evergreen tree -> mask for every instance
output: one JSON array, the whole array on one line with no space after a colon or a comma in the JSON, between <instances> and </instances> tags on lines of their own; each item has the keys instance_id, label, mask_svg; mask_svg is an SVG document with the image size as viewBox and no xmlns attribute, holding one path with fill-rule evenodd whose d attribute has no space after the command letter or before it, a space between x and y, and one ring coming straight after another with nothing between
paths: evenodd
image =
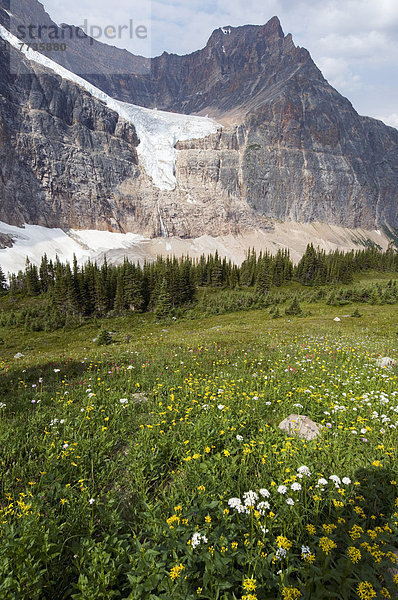
<instances>
[{"instance_id":1,"label":"evergreen tree","mask_svg":"<svg viewBox=\"0 0 398 600\"><path fill-rule=\"evenodd\" d=\"M285 314L289 316L293 316L302 314L302 310L298 301L297 297L295 297L290 305L285 310Z\"/></svg>"},{"instance_id":2,"label":"evergreen tree","mask_svg":"<svg viewBox=\"0 0 398 600\"><path fill-rule=\"evenodd\" d=\"M115 298L114 303L114 309L118 314L122 314L126 308L125 294L124 283L124 273L122 269L120 269L117 278L117 282Z\"/></svg>"},{"instance_id":3,"label":"evergreen tree","mask_svg":"<svg viewBox=\"0 0 398 600\"><path fill-rule=\"evenodd\" d=\"M162 280L158 297L154 312L158 319L163 319L168 317L171 313L171 301L165 276Z\"/></svg>"}]
</instances>

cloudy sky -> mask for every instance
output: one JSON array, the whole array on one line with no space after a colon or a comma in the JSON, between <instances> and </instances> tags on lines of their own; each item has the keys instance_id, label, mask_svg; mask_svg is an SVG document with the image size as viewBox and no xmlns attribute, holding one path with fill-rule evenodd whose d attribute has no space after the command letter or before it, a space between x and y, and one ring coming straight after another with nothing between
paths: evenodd
<instances>
[{"instance_id":1,"label":"cloudy sky","mask_svg":"<svg viewBox=\"0 0 398 600\"><path fill-rule=\"evenodd\" d=\"M151 31L148 40L130 39L130 35L125 35L111 43L144 55L158 55L164 51L182 54L194 51L204 46L213 30L224 25L263 24L275 15L279 17L285 34L291 32L296 45L307 48L327 79L337 90L350 99L359 113L379 118L398 128L398 0L151 0L119 0L113 3L105 0L44 0L45 7L55 21L80 25L87 19L88 25L126 25L132 19L135 27L143 24Z\"/></svg>"}]
</instances>

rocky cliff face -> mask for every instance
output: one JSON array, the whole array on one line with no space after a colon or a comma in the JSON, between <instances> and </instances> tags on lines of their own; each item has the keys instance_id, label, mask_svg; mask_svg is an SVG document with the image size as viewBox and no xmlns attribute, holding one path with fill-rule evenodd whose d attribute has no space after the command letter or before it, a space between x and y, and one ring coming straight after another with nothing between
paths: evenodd
<instances>
[{"instance_id":1,"label":"rocky cliff face","mask_svg":"<svg viewBox=\"0 0 398 600\"><path fill-rule=\"evenodd\" d=\"M0 66L0 219L12 223L28 222L56 226L107 229L138 232L147 235L175 235L192 238L202 234L236 233L255 227L266 227L269 219L324 222L351 227L377 229L385 223L398 228L398 131L376 120L359 116L350 103L328 84L306 50L295 46L290 35L285 36L276 17L264 26L216 29L205 48L185 57L165 54L149 62L95 42L88 53L76 45L52 58L84 76L113 97L139 105L189 114L209 114L224 125L222 131L204 139L179 143L176 167L177 189L169 193L156 189L138 162L136 149L139 142L134 127L77 87L20 59L30 75L11 76L7 69L7 47L2 50ZM49 19L41 5L32 0L23 0L18 20ZM89 64L97 55L103 74L87 75ZM122 60L126 71L124 76L112 74L113 65ZM0 22L6 23L8 13L0 11Z\"/></svg>"}]
</instances>

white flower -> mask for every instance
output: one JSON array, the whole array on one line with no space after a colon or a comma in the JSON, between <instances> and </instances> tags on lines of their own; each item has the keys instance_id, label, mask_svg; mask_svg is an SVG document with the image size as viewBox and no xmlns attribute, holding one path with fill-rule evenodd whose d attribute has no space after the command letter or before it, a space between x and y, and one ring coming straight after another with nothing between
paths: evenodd
<instances>
[{"instance_id":1,"label":"white flower","mask_svg":"<svg viewBox=\"0 0 398 600\"><path fill-rule=\"evenodd\" d=\"M302 475L311 476L311 472L309 468L307 466L303 465L304 466L300 466L297 470L298 473Z\"/></svg>"},{"instance_id":2,"label":"white flower","mask_svg":"<svg viewBox=\"0 0 398 600\"><path fill-rule=\"evenodd\" d=\"M127 398L123 398L118 401L122 404L124 404L128 403L128 399Z\"/></svg>"},{"instance_id":3,"label":"white flower","mask_svg":"<svg viewBox=\"0 0 398 600\"><path fill-rule=\"evenodd\" d=\"M228 504L231 508L235 509L238 513L241 513L245 511L245 508L242 503L240 499L241 498L232 498L228 500Z\"/></svg>"},{"instance_id":4,"label":"white flower","mask_svg":"<svg viewBox=\"0 0 398 600\"><path fill-rule=\"evenodd\" d=\"M289 498L286 499L286 504L291 505L289 506L293 506L295 503L293 499L289 497Z\"/></svg>"},{"instance_id":5,"label":"white flower","mask_svg":"<svg viewBox=\"0 0 398 600\"><path fill-rule=\"evenodd\" d=\"M206 536L201 534L197 532L195 532L192 537L191 542L192 548L194 549L198 546L199 546L201 542L206 543L208 541Z\"/></svg>"},{"instance_id":6,"label":"white flower","mask_svg":"<svg viewBox=\"0 0 398 600\"><path fill-rule=\"evenodd\" d=\"M244 436L238 435L236 437L237 441L243 441L244 438L242 437Z\"/></svg>"},{"instance_id":7,"label":"white flower","mask_svg":"<svg viewBox=\"0 0 398 600\"><path fill-rule=\"evenodd\" d=\"M260 495L264 497L268 498L270 497L270 493L267 489L263 488L262 487L259 491Z\"/></svg>"},{"instance_id":8,"label":"white flower","mask_svg":"<svg viewBox=\"0 0 398 600\"><path fill-rule=\"evenodd\" d=\"M302 545L301 550L301 554L305 555L307 554L311 554L311 551L309 547L310 546L306 546Z\"/></svg>"},{"instance_id":9,"label":"white flower","mask_svg":"<svg viewBox=\"0 0 398 600\"><path fill-rule=\"evenodd\" d=\"M328 478L331 480L335 483L336 488L338 488L339 487L341 482L340 478L336 475L332 475Z\"/></svg>"},{"instance_id":10,"label":"white flower","mask_svg":"<svg viewBox=\"0 0 398 600\"><path fill-rule=\"evenodd\" d=\"M202 408L205 410L209 410L210 408L211 407L207 404L203 404L205 405L202 405Z\"/></svg>"},{"instance_id":11,"label":"white flower","mask_svg":"<svg viewBox=\"0 0 398 600\"><path fill-rule=\"evenodd\" d=\"M329 483L328 482L325 478L321 478L318 480L317 487L321 486L325 486Z\"/></svg>"},{"instance_id":12,"label":"white flower","mask_svg":"<svg viewBox=\"0 0 398 600\"><path fill-rule=\"evenodd\" d=\"M56 373L60 372L60 369L53 369L54 373Z\"/></svg>"},{"instance_id":13,"label":"white flower","mask_svg":"<svg viewBox=\"0 0 398 600\"><path fill-rule=\"evenodd\" d=\"M218 408L219 410L223 410L225 408L224 405L220 404L218 404Z\"/></svg>"},{"instance_id":14,"label":"white flower","mask_svg":"<svg viewBox=\"0 0 398 600\"><path fill-rule=\"evenodd\" d=\"M255 492L251 490L248 491L243 494L244 501L246 506L254 506L256 501L258 500L258 494Z\"/></svg>"},{"instance_id":15,"label":"white flower","mask_svg":"<svg viewBox=\"0 0 398 600\"><path fill-rule=\"evenodd\" d=\"M257 506L257 510L259 511L260 515L264 515L266 510L270 510L270 506L269 502L265 501L260 501Z\"/></svg>"},{"instance_id":16,"label":"white flower","mask_svg":"<svg viewBox=\"0 0 398 600\"><path fill-rule=\"evenodd\" d=\"M280 560L282 560L282 558L285 558L287 553L286 549L283 548L279 548L276 553L276 558Z\"/></svg>"},{"instance_id":17,"label":"white flower","mask_svg":"<svg viewBox=\"0 0 398 600\"><path fill-rule=\"evenodd\" d=\"M287 487L284 485L280 485L277 489L277 491L281 494L285 494L287 491Z\"/></svg>"},{"instance_id":18,"label":"white flower","mask_svg":"<svg viewBox=\"0 0 398 600\"><path fill-rule=\"evenodd\" d=\"M365 428L363 428L359 431L363 434L366 434L367 433L367 429Z\"/></svg>"},{"instance_id":19,"label":"white flower","mask_svg":"<svg viewBox=\"0 0 398 600\"><path fill-rule=\"evenodd\" d=\"M300 491L302 488L301 484L297 482L295 482L291 485L291 489L294 491Z\"/></svg>"},{"instance_id":20,"label":"white flower","mask_svg":"<svg viewBox=\"0 0 398 600\"><path fill-rule=\"evenodd\" d=\"M0 403L0 409L6 408L6 404L1 402Z\"/></svg>"},{"instance_id":21,"label":"white flower","mask_svg":"<svg viewBox=\"0 0 398 600\"><path fill-rule=\"evenodd\" d=\"M345 478L342 478L342 483L345 485L349 485L351 483L351 479L347 477L343 477Z\"/></svg>"},{"instance_id":22,"label":"white flower","mask_svg":"<svg viewBox=\"0 0 398 600\"><path fill-rule=\"evenodd\" d=\"M129 365L127 368L127 370L130 370L134 368L132 365Z\"/></svg>"},{"instance_id":23,"label":"white flower","mask_svg":"<svg viewBox=\"0 0 398 600\"><path fill-rule=\"evenodd\" d=\"M88 501L91 506L95 501L95 499L94 498L90 498Z\"/></svg>"}]
</instances>

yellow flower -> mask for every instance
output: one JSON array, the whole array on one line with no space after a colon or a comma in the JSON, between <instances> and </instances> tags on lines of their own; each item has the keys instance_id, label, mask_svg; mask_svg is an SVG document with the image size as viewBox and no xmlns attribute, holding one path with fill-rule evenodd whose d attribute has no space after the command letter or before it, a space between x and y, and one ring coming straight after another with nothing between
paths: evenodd
<instances>
[{"instance_id":1,"label":"yellow flower","mask_svg":"<svg viewBox=\"0 0 398 600\"><path fill-rule=\"evenodd\" d=\"M362 558L360 550L352 546L351 546L347 548L347 553L352 563L357 564L361 559Z\"/></svg>"},{"instance_id":2,"label":"yellow flower","mask_svg":"<svg viewBox=\"0 0 398 600\"><path fill-rule=\"evenodd\" d=\"M344 505L345 504L341 501L339 501L335 499L333 499L333 503L336 509L337 508L342 508Z\"/></svg>"},{"instance_id":3,"label":"yellow flower","mask_svg":"<svg viewBox=\"0 0 398 600\"><path fill-rule=\"evenodd\" d=\"M314 563L316 559L315 560L315 555L311 553L305 553L307 554L302 554L302 559L307 563L312 564Z\"/></svg>"},{"instance_id":4,"label":"yellow flower","mask_svg":"<svg viewBox=\"0 0 398 600\"><path fill-rule=\"evenodd\" d=\"M179 525L180 521L180 519L177 515L173 515L167 519L167 524L169 525L170 529L174 528L175 525Z\"/></svg>"},{"instance_id":5,"label":"yellow flower","mask_svg":"<svg viewBox=\"0 0 398 600\"><path fill-rule=\"evenodd\" d=\"M282 590L282 595L284 600L297 600L301 597L301 592L296 588L288 588L284 587Z\"/></svg>"},{"instance_id":6,"label":"yellow flower","mask_svg":"<svg viewBox=\"0 0 398 600\"><path fill-rule=\"evenodd\" d=\"M238 543L237 542L233 542L232 541L231 546L235 551L237 549L238 545Z\"/></svg>"},{"instance_id":7,"label":"yellow flower","mask_svg":"<svg viewBox=\"0 0 398 600\"><path fill-rule=\"evenodd\" d=\"M320 538L319 543L320 548L328 555L331 550L337 548L337 546L335 542L329 538L324 536Z\"/></svg>"},{"instance_id":8,"label":"yellow flower","mask_svg":"<svg viewBox=\"0 0 398 600\"><path fill-rule=\"evenodd\" d=\"M350 537L353 539L359 539L364 532L362 528L362 527L359 526L355 524L349 532Z\"/></svg>"},{"instance_id":9,"label":"yellow flower","mask_svg":"<svg viewBox=\"0 0 398 600\"><path fill-rule=\"evenodd\" d=\"M67 503L67 500L64 498L63 497L60 501L61 504L63 505Z\"/></svg>"},{"instance_id":10,"label":"yellow flower","mask_svg":"<svg viewBox=\"0 0 398 600\"><path fill-rule=\"evenodd\" d=\"M245 591L249 591L249 592L257 590L256 589L256 580L252 578L246 578L243 582L243 584L242 585Z\"/></svg>"},{"instance_id":11,"label":"yellow flower","mask_svg":"<svg viewBox=\"0 0 398 600\"><path fill-rule=\"evenodd\" d=\"M179 578L181 573L184 568L184 566L181 562L179 565L175 565L170 571L169 574L170 578L174 581L174 580Z\"/></svg>"},{"instance_id":12,"label":"yellow flower","mask_svg":"<svg viewBox=\"0 0 398 600\"><path fill-rule=\"evenodd\" d=\"M306 527L307 530L310 535L314 535L316 533L316 529L314 525L310 524L307 524Z\"/></svg>"},{"instance_id":13,"label":"yellow flower","mask_svg":"<svg viewBox=\"0 0 398 600\"><path fill-rule=\"evenodd\" d=\"M207 515L205 518L205 522L207 523L211 523L211 516Z\"/></svg>"},{"instance_id":14,"label":"yellow flower","mask_svg":"<svg viewBox=\"0 0 398 600\"><path fill-rule=\"evenodd\" d=\"M283 548L288 551L292 546L292 542L285 537L283 536L279 536L276 538L276 542L279 548Z\"/></svg>"},{"instance_id":15,"label":"yellow flower","mask_svg":"<svg viewBox=\"0 0 398 600\"><path fill-rule=\"evenodd\" d=\"M383 587L381 591L382 596L386 597L384 598L390 599L391 597L391 596L388 590L386 589L388 588Z\"/></svg>"},{"instance_id":16,"label":"yellow flower","mask_svg":"<svg viewBox=\"0 0 398 600\"><path fill-rule=\"evenodd\" d=\"M335 524L323 524L322 527L324 531L328 534L332 534L333 532L337 527Z\"/></svg>"},{"instance_id":17,"label":"yellow flower","mask_svg":"<svg viewBox=\"0 0 398 600\"><path fill-rule=\"evenodd\" d=\"M371 583L366 581L364 582L360 582L357 587L356 590L357 594L361 600L370 600L373 598L377 595Z\"/></svg>"}]
</instances>

